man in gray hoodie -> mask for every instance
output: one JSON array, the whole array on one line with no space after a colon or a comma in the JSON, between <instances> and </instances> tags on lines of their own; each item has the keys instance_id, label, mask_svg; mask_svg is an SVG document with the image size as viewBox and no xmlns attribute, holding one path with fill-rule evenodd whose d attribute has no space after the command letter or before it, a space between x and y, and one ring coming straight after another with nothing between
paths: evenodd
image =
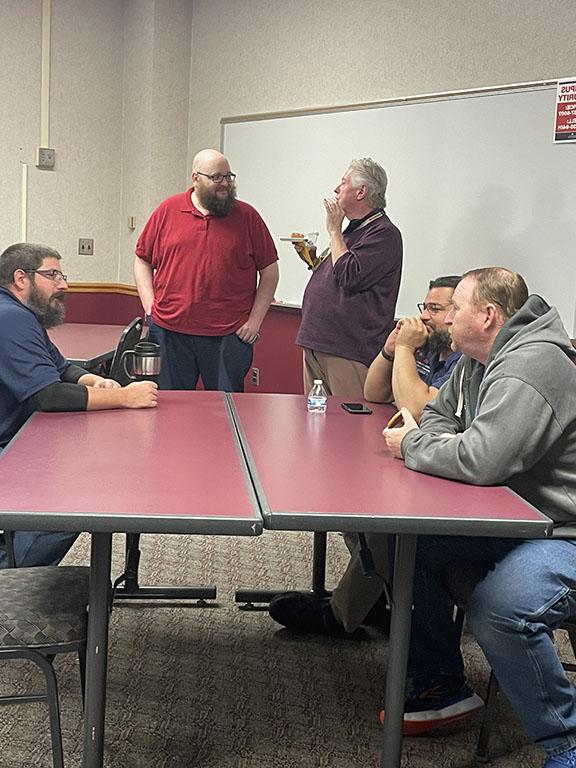
<instances>
[{"instance_id":1,"label":"man in gray hoodie","mask_svg":"<svg viewBox=\"0 0 576 768\"><path fill-rule=\"evenodd\" d=\"M501 267L469 271L454 292L453 306L445 321L452 329L453 343L463 354L448 383L424 410L419 427L405 408L402 428L383 430L389 449L413 470L479 485L506 484L558 523L576 522L576 369L574 353L557 311L536 295L529 296L522 276ZM450 598L443 583L448 568L458 563L475 564L485 574L474 588L467 611L468 624L531 738L548 753L545 768L576 767L576 693L565 674L554 648L550 632L576 611L576 544L569 540L521 540L455 537L420 537L417 554L409 670L414 686L405 703L404 734L423 733L471 715L482 703L466 683L458 633L452 620Z\"/></svg>"}]
</instances>

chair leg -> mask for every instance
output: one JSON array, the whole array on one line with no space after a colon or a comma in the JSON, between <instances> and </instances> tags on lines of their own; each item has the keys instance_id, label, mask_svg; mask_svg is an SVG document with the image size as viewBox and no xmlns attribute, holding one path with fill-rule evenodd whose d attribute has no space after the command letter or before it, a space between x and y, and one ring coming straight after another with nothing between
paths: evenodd
<instances>
[{"instance_id":1,"label":"chair leg","mask_svg":"<svg viewBox=\"0 0 576 768\"><path fill-rule=\"evenodd\" d=\"M85 708L85 698L86 676L86 644L82 643L78 650L80 677L82 704L83 712Z\"/></svg>"},{"instance_id":2,"label":"chair leg","mask_svg":"<svg viewBox=\"0 0 576 768\"><path fill-rule=\"evenodd\" d=\"M494 673L491 671L487 690L484 715L476 749L476 757L479 761L486 762L489 760L489 744L493 721L494 721L499 685Z\"/></svg>"},{"instance_id":3,"label":"chair leg","mask_svg":"<svg viewBox=\"0 0 576 768\"><path fill-rule=\"evenodd\" d=\"M576 630L572 629L568 629L568 635L575 660L576 658Z\"/></svg>"},{"instance_id":4,"label":"chair leg","mask_svg":"<svg viewBox=\"0 0 576 768\"><path fill-rule=\"evenodd\" d=\"M125 589L128 591L138 589L138 576L140 556L141 555L139 547L140 537L140 533L126 533L125 570Z\"/></svg>"},{"instance_id":5,"label":"chair leg","mask_svg":"<svg viewBox=\"0 0 576 768\"><path fill-rule=\"evenodd\" d=\"M46 695L49 711L50 726L52 747L53 763L54 768L64 768L60 714L57 682L52 663L53 657L45 657L38 653L38 657L35 661L44 673L46 681L46 686L47 690Z\"/></svg>"},{"instance_id":6,"label":"chair leg","mask_svg":"<svg viewBox=\"0 0 576 768\"><path fill-rule=\"evenodd\" d=\"M326 532L315 532L313 535L313 553L312 576L312 592L319 597L324 597L327 593L325 587L326 553L327 547L327 536Z\"/></svg>"}]
</instances>

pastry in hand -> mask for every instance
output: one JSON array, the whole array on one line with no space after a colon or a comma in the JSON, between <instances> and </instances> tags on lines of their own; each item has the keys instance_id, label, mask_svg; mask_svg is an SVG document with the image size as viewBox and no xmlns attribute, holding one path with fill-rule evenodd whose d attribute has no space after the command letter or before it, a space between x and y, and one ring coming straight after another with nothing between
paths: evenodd
<instances>
[{"instance_id":1,"label":"pastry in hand","mask_svg":"<svg viewBox=\"0 0 576 768\"><path fill-rule=\"evenodd\" d=\"M291 238L303 238L302 242L294 242L293 244L299 256L307 265L310 270L314 270L319 262L316 256L316 246L310 243L310 241L305 239L305 235L298 232L291 232Z\"/></svg>"}]
</instances>

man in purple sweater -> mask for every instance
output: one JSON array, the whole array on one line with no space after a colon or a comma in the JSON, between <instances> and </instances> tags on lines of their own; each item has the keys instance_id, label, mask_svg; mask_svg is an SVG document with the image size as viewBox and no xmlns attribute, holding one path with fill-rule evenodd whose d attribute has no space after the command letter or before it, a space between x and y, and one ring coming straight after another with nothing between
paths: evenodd
<instances>
[{"instance_id":1,"label":"man in purple sweater","mask_svg":"<svg viewBox=\"0 0 576 768\"><path fill-rule=\"evenodd\" d=\"M322 379L328 394L362 398L364 383L369 365L380 350L393 324L402 266L402 240L400 232L385 213L387 176L383 168L369 157L352 161L335 190L336 200L323 200L326 211L326 226L330 241L326 256L316 268L304 293L301 324L296 343L304 349L304 391L309 392L314 379ZM342 224L345 217L350 221L342 232Z\"/></svg>"}]
</instances>

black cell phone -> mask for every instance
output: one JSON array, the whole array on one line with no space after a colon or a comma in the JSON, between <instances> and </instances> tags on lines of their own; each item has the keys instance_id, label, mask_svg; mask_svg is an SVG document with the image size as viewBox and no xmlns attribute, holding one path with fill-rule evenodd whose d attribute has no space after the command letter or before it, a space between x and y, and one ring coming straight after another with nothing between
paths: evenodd
<instances>
[{"instance_id":1,"label":"black cell phone","mask_svg":"<svg viewBox=\"0 0 576 768\"><path fill-rule=\"evenodd\" d=\"M363 404L361 403L342 403L341 407L348 412L354 414L371 414L372 410Z\"/></svg>"}]
</instances>

